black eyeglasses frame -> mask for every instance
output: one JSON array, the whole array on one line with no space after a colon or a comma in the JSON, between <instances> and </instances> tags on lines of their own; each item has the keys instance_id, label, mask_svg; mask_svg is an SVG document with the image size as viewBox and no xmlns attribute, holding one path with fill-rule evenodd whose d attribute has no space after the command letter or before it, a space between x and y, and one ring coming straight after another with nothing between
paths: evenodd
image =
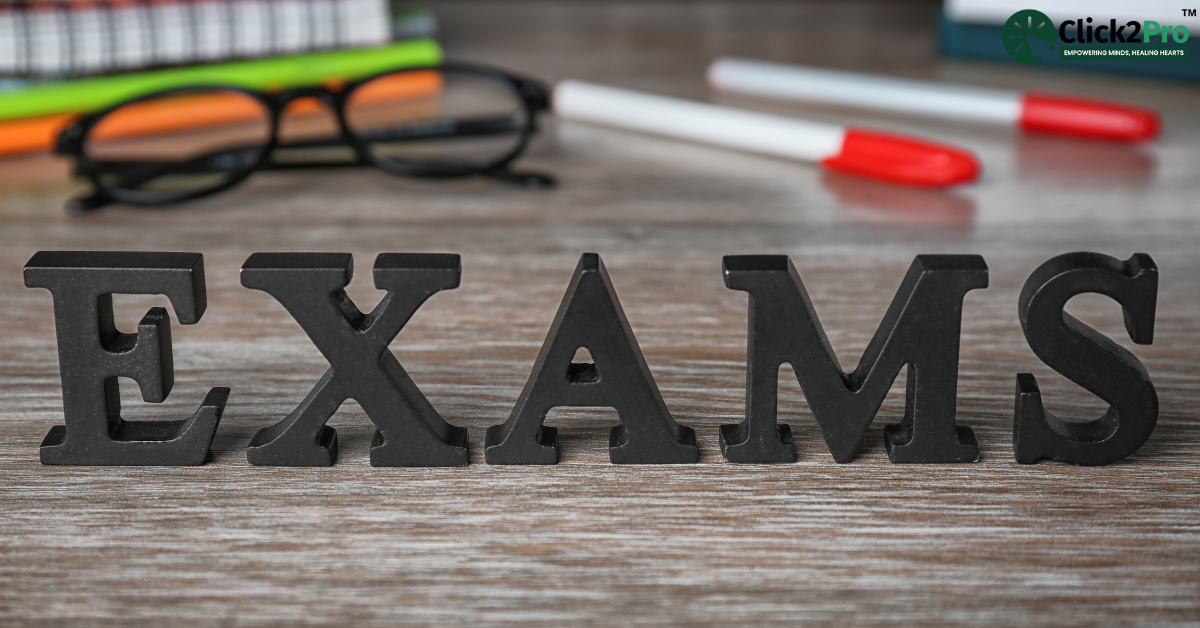
<instances>
[{"instance_id":1,"label":"black eyeglasses frame","mask_svg":"<svg viewBox=\"0 0 1200 628\"><path fill-rule=\"evenodd\" d=\"M403 68L379 72L333 88L325 86L293 88L277 92L256 91L232 85L202 84L165 89L140 95L74 121L59 133L54 152L75 159L74 174L88 179L94 188L92 194L69 201L67 209L76 213L90 211L118 201L146 207L181 203L215 194L239 184L256 171L305 168L373 165L394 175L418 178L454 178L483 175L531 188L555 187L557 181L551 176L538 173L517 173L509 169L510 164L523 152L538 129L537 114L550 110L548 89L538 81L480 65L448 62L443 64ZM193 93L205 90L240 93L261 103L270 116L270 136L246 167L235 170L221 184L208 188L177 192L145 192L106 185L100 179L100 167L84 152L88 135L107 115L126 106L171 95ZM510 150L484 165L414 164L377 157L363 139L351 132L345 113L346 104L358 87L385 76L421 71L447 71L471 74L492 80L510 89L524 107L524 117L516 144ZM340 137L307 142L279 143L280 119L289 104L303 98L316 98L334 112ZM355 151L356 161L304 161L272 162L269 157L278 149L309 148L316 146L348 146ZM422 140L459 137L477 134L452 132L441 134L412 135L412 139Z\"/></svg>"}]
</instances>

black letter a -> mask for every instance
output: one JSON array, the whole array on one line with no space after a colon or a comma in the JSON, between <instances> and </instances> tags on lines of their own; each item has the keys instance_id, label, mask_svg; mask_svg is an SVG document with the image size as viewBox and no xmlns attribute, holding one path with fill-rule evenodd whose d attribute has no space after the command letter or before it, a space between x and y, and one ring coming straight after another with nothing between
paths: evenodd
<instances>
[{"instance_id":1,"label":"black letter a","mask_svg":"<svg viewBox=\"0 0 1200 628\"><path fill-rule=\"evenodd\" d=\"M583 254L529 378L507 422L487 429L485 457L488 464L556 464L558 460L557 429L541 425L552 407L614 407L622 423L612 429L610 437L610 460L617 464L695 463L699 458L694 430L676 423L668 411L633 334L605 268L597 253ZM596 364L571 363L578 348L587 347Z\"/></svg>"}]
</instances>

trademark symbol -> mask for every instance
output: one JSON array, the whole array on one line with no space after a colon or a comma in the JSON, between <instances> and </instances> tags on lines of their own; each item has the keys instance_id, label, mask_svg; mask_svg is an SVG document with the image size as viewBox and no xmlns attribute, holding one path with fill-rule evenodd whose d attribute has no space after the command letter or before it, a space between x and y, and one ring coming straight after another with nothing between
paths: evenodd
<instances>
[{"instance_id":1,"label":"trademark symbol","mask_svg":"<svg viewBox=\"0 0 1200 628\"><path fill-rule=\"evenodd\" d=\"M1197 9L1188 9L1184 8L1182 11L1182 15L1186 17L1193 17L1197 16Z\"/></svg>"}]
</instances>

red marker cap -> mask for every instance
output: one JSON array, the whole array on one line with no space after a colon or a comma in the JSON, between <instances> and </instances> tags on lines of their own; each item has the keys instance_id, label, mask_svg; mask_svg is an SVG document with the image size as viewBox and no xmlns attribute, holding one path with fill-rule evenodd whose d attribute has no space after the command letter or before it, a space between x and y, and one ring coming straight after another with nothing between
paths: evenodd
<instances>
[{"instance_id":1,"label":"red marker cap","mask_svg":"<svg viewBox=\"0 0 1200 628\"><path fill-rule=\"evenodd\" d=\"M977 178L981 167L973 154L958 148L917 139L858 129L847 128L840 153L823 160L821 164L828 169L909 185L939 187L968 182Z\"/></svg>"},{"instance_id":2,"label":"red marker cap","mask_svg":"<svg viewBox=\"0 0 1200 628\"><path fill-rule=\"evenodd\" d=\"M1023 130L1122 141L1140 141L1152 139L1158 135L1161 125L1158 113L1149 109L1101 101L1042 94L1028 93L1023 96L1019 125Z\"/></svg>"}]
</instances>

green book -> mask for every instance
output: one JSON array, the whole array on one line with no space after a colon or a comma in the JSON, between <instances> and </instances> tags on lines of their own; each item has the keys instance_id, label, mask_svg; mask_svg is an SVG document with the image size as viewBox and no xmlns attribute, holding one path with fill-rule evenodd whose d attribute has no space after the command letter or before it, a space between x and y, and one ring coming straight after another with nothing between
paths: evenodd
<instances>
[{"instance_id":1,"label":"green book","mask_svg":"<svg viewBox=\"0 0 1200 628\"><path fill-rule=\"evenodd\" d=\"M22 88L0 91L0 120L65 113L98 111L143 94L165 89L195 85L229 85L257 91L317 85L331 79L353 80L392 69L439 64L442 60L442 52L435 40L417 39L375 48L364 48L152 71L73 80L38 83Z\"/></svg>"}]
</instances>

